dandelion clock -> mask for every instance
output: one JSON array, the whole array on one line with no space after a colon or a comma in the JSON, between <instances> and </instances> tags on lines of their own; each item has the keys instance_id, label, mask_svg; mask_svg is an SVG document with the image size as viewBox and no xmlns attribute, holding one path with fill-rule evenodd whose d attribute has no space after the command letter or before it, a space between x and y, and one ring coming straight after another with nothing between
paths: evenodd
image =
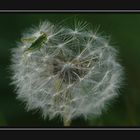
<instances>
[{"instance_id":1,"label":"dandelion clock","mask_svg":"<svg viewBox=\"0 0 140 140\"><path fill-rule=\"evenodd\" d=\"M16 85L16 90L17 98L26 104L26 110L34 110L39 109L44 119L48 117L51 119L57 116L61 116L64 122L64 126L70 126L71 120L77 117L83 116L87 118L91 116L99 116L106 107L111 100L118 96L118 90L122 82L123 73L122 66L118 63L117 58L118 51L113 47L109 45L109 40L95 31L91 29L87 23L82 21L78 21L71 27L64 26L58 25L53 24L48 21L44 21L37 26L35 26L22 35L21 40L18 44L18 46L12 49L12 62L11 66L12 74L12 84Z\"/></svg>"}]
</instances>

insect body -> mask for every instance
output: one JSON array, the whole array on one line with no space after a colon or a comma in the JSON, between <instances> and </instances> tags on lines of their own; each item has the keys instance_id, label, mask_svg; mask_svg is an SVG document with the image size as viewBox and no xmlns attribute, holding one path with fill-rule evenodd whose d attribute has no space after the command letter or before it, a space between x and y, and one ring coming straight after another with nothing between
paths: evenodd
<instances>
[{"instance_id":1,"label":"insect body","mask_svg":"<svg viewBox=\"0 0 140 140\"><path fill-rule=\"evenodd\" d=\"M23 37L22 42L32 42L32 43L29 48L26 49L25 52L28 52L37 50L45 46L47 41L48 41L48 37L47 37L46 33L42 32L39 34L41 34L36 40L35 37L31 38L29 38L25 39L27 38L24 39Z\"/></svg>"}]
</instances>

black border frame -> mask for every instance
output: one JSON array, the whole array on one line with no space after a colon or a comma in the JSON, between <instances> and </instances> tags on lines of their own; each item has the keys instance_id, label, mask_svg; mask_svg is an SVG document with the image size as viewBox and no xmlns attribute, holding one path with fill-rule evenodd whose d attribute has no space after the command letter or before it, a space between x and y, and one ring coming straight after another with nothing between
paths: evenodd
<instances>
[{"instance_id":1,"label":"black border frame","mask_svg":"<svg viewBox=\"0 0 140 140\"><path fill-rule=\"evenodd\" d=\"M3 10L139 10L140 8L140 4L139 6L140 1L138 0L4 0L0 2L0 9Z\"/></svg>"},{"instance_id":2,"label":"black border frame","mask_svg":"<svg viewBox=\"0 0 140 140\"><path fill-rule=\"evenodd\" d=\"M93 0L95 1L89 0L85 0L85 2L78 0L77 1L71 0L28 0L28 2L19 0L18 1L14 0L6 0L2 2L0 2L0 13L15 13L19 12L23 13L33 12L37 13L40 12L73 12L97 12L102 13L107 12L111 13L118 12L123 12L138 13L140 12L140 8L139 1L137 0L138 1L131 0L133 1L121 0ZM97 136L98 137L102 131L103 130L127 130L140 130L140 128L138 127L118 127L114 128L110 127L82 128L37 128L39 127L33 128L7 127L1 127L0 130L23 130L28 130L31 132L30 130L40 130L43 132L45 132L41 130L100 130L101 131L94 136ZM105 135L110 135L105 131ZM81 137L82 137L82 133L80 132ZM53 131L52 135L54 135L54 131ZM91 134L94 135L94 133ZM5 133L4 137L6 135ZM67 139L69 137L68 135ZM79 3L80 1L80 5ZM123 132L124 135L124 131Z\"/></svg>"}]
</instances>

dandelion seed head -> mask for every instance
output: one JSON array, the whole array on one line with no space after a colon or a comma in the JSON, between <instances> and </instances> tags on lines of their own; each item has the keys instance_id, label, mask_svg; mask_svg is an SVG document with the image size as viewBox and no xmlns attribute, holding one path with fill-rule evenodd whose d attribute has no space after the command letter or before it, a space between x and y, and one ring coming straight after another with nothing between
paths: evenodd
<instances>
[{"instance_id":1,"label":"dandelion seed head","mask_svg":"<svg viewBox=\"0 0 140 140\"><path fill-rule=\"evenodd\" d=\"M48 116L50 119L58 115L69 120L82 115L86 118L89 116L96 116L101 114L103 110L109 102L109 101L118 96L118 90L121 85L123 74L122 67L117 60L117 55L118 53L115 48L109 45L109 41L104 37L93 31L89 28L87 23L79 21L74 24L74 28L66 27L59 27L47 21L46 21L39 24L39 26L35 26L27 32L23 34L23 38L30 38L35 37L37 42L42 32L47 34L48 39L42 47L35 50L36 51L25 52L26 49L31 47L33 42L29 43L25 42L19 43L18 47L14 48L12 51L12 63L11 67L12 73L12 82L16 87L17 98L26 103L27 110L39 109L41 112L43 117L45 118Z\"/></svg>"}]
</instances>

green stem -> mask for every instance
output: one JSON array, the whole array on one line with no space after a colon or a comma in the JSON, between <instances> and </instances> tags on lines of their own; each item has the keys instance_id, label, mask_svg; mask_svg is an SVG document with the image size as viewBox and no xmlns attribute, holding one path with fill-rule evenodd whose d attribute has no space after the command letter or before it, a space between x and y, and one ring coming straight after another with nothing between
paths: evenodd
<instances>
[{"instance_id":1,"label":"green stem","mask_svg":"<svg viewBox=\"0 0 140 140\"><path fill-rule=\"evenodd\" d=\"M64 125L64 126L69 127L71 124L71 120L63 119Z\"/></svg>"}]
</instances>

